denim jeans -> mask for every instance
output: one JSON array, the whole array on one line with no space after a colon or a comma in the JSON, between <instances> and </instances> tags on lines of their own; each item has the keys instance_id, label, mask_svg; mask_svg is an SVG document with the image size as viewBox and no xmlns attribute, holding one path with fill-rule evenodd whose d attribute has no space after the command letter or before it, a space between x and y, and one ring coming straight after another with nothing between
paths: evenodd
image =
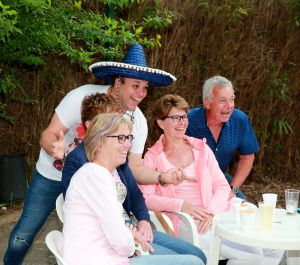
<instances>
[{"instance_id":1,"label":"denim jeans","mask_svg":"<svg viewBox=\"0 0 300 265\"><path fill-rule=\"evenodd\" d=\"M196 257L191 255L144 255L146 256L141 256L130 258L129 261L130 265L156 265L160 264L167 265L204 265L203 261Z\"/></svg>"},{"instance_id":2,"label":"denim jeans","mask_svg":"<svg viewBox=\"0 0 300 265\"><path fill-rule=\"evenodd\" d=\"M206 257L202 250L197 247L194 245L188 242L169 235L158 231L153 231L154 240L153 241L154 255L164 255L181 254L185 254L197 256L199 258L205 263L206 263Z\"/></svg>"},{"instance_id":3,"label":"denim jeans","mask_svg":"<svg viewBox=\"0 0 300 265\"><path fill-rule=\"evenodd\" d=\"M231 175L230 174L226 172L225 174L224 172L225 176L225 177L229 184L230 182L231 184L232 179L233 179ZM246 197L243 193L242 191L241 193L240 189L236 195L237 197L242 199L246 199Z\"/></svg>"},{"instance_id":4,"label":"denim jeans","mask_svg":"<svg viewBox=\"0 0 300 265\"><path fill-rule=\"evenodd\" d=\"M55 207L56 197L62 192L61 183L60 181L56 181L50 180L44 177L36 170L33 175L29 190L26 197L22 214L19 220L13 229L10 235L6 252L3 260L5 265L21 265L26 254L33 242L36 235L39 231L48 217Z\"/></svg>"}]
</instances>

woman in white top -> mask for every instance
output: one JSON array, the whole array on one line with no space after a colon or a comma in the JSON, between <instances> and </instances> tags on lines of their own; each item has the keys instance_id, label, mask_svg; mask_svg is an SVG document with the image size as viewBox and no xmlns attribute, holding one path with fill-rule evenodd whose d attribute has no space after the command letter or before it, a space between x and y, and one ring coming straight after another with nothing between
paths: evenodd
<instances>
[{"instance_id":1,"label":"woman in white top","mask_svg":"<svg viewBox=\"0 0 300 265\"><path fill-rule=\"evenodd\" d=\"M122 215L123 209L122 205L118 199L115 179L112 174L119 165L124 163L133 138L131 133L132 129L132 123L119 115L109 114L99 114L93 120L85 136L85 146L87 157L90 162L83 165L75 174L72 179L66 195L64 206L64 216L65 220L63 229L64 237L64 244L63 255L67 263L72 265L83 264L87 265L100 263L110 265L137 264L141 265L162 264L169 265L174 264L181 265L190 265L203 264L201 260L195 256L183 255L152 255L129 258L135 254L135 241L141 243L145 250L152 251L152 247L133 226L126 226Z\"/></svg>"}]
</instances>

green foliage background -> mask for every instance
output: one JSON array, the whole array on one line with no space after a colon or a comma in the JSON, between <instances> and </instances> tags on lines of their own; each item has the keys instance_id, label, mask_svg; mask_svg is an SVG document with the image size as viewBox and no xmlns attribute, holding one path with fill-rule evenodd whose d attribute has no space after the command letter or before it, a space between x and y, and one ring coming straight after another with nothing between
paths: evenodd
<instances>
[{"instance_id":1,"label":"green foliage background","mask_svg":"<svg viewBox=\"0 0 300 265\"><path fill-rule=\"evenodd\" d=\"M40 132L47 126L57 104L66 93L77 86L95 81L87 70L89 65L100 60L121 60L125 50L131 44L137 41L143 45L147 53L149 65L169 71L177 77L178 81L170 87L151 90L141 106L149 119L153 101L165 93L176 93L185 97L192 107L201 105L201 86L206 78L219 73L233 81L237 96L237 106L247 113L251 119L259 140L261 149L255 161L252 177L270 179L274 178L299 180L300 141L298 136L300 128L297 115L299 111L300 63L300 0L294 0L171 0L84 0L80 1L68 0L0 0L0 147L0 154L22 152L26 153L30 174L38 157ZM150 129L148 146L155 140Z\"/></svg>"}]
</instances>

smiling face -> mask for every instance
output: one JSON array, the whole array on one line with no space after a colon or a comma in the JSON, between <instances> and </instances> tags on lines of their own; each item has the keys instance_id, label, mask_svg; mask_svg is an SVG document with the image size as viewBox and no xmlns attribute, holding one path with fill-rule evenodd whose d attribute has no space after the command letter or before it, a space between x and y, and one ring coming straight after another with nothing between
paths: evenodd
<instances>
[{"instance_id":1,"label":"smiling face","mask_svg":"<svg viewBox=\"0 0 300 265\"><path fill-rule=\"evenodd\" d=\"M163 120L157 120L159 127L163 130L166 137L171 139L174 140L179 140L183 139L184 136L188 125L187 112L184 110L179 109L175 107L172 107L167 117L182 116L177 122L175 117L174 122L172 118L167 118Z\"/></svg>"},{"instance_id":2,"label":"smiling face","mask_svg":"<svg viewBox=\"0 0 300 265\"><path fill-rule=\"evenodd\" d=\"M205 105L207 118L207 122L219 123L223 123L228 121L234 109L234 103L235 97L233 88L231 86L227 86L222 88L215 86L213 89L212 95L212 99L211 100L207 99L205 99Z\"/></svg>"},{"instance_id":3,"label":"smiling face","mask_svg":"<svg viewBox=\"0 0 300 265\"><path fill-rule=\"evenodd\" d=\"M140 102L146 97L148 88L148 81L141 80L137 79L128 78L124 78L124 83L122 84L119 79L116 85L118 88L119 98L120 104L123 110L125 111L129 110L130 111L134 111Z\"/></svg>"},{"instance_id":4,"label":"smiling face","mask_svg":"<svg viewBox=\"0 0 300 265\"><path fill-rule=\"evenodd\" d=\"M110 164L114 167L116 167L122 164L126 161L127 154L131 146L131 142L127 139L123 143L119 143L119 141L117 137L105 137L102 147L103 153L104 156L110 160ZM117 130L110 134L114 136L123 135L127 136L131 134L131 132L127 124L121 123L118 128Z\"/></svg>"}]
</instances>

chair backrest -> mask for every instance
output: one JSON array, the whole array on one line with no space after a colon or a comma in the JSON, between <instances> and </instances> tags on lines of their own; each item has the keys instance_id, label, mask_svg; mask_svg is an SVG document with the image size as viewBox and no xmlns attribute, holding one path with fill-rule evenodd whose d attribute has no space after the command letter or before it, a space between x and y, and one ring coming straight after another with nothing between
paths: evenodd
<instances>
[{"instance_id":1,"label":"chair backrest","mask_svg":"<svg viewBox=\"0 0 300 265\"><path fill-rule=\"evenodd\" d=\"M56 202L56 211L59 218L62 223L64 222L63 211L64 198L62 193L57 197Z\"/></svg>"},{"instance_id":2,"label":"chair backrest","mask_svg":"<svg viewBox=\"0 0 300 265\"><path fill-rule=\"evenodd\" d=\"M63 240L63 233L57 230L53 230L46 235L45 241L48 248L54 255L58 264L59 265L67 265L62 256Z\"/></svg>"},{"instance_id":3,"label":"chair backrest","mask_svg":"<svg viewBox=\"0 0 300 265\"><path fill-rule=\"evenodd\" d=\"M174 211L173 214L180 218L180 219L182 223L183 224L179 225L178 237L182 239L191 243L200 248L199 236L198 232L197 227L192 217L184 212Z\"/></svg>"},{"instance_id":4,"label":"chair backrest","mask_svg":"<svg viewBox=\"0 0 300 265\"><path fill-rule=\"evenodd\" d=\"M174 229L171 219L166 215L164 213L152 211L149 211L150 219L151 221L154 225L157 231L163 232L166 233L173 235Z\"/></svg>"}]
</instances>

